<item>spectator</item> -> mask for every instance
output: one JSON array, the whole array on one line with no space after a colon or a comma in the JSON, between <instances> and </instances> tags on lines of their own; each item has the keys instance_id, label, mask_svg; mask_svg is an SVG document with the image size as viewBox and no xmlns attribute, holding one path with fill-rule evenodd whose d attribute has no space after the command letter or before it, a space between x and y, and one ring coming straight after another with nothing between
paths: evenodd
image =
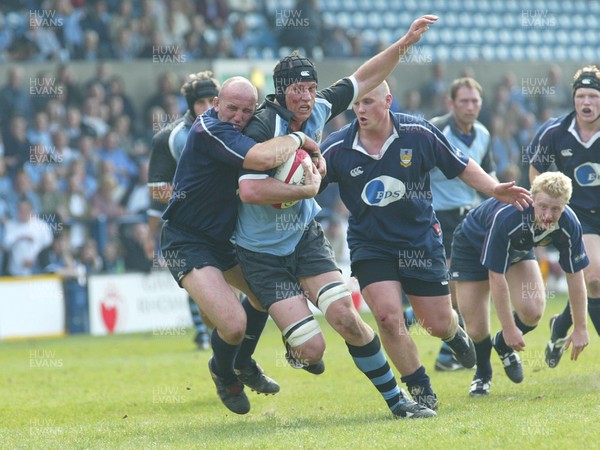
<instances>
[{"instance_id":1,"label":"spectator","mask_svg":"<svg viewBox=\"0 0 600 450\"><path fill-rule=\"evenodd\" d=\"M91 134L96 137L103 138L109 130L109 126L102 117L101 104L97 98L89 97L84 101L82 121L83 126L90 130Z\"/></svg>"},{"instance_id":2,"label":"spectator","mask_svg":"<svg viewBox=\"0 0 600 450\"><path fill-rule=\"evenodd\" d=\"M218 30L226 28L229 12L226 0L196 0L196 4L198 13L203 16L207 24L211 27Z\"/></svg>"},{"instance_id":3,"label":"spectator","mask_svg":"<svg viewBox=\"0 0 600 450\"><path fill-rule=\"evenodd\" d=\"M332 29L331 36L326 41L323 48L325 56L335 58L348 57L353 56L353 50L351 42L342 28L337 26Z\"/></svg>"},{"instance_id":4,"label":"spectator","mask_svg":"<svg viewBox=\"0 0 600 450\"><path fill-rule=\"evenodd\" d=\"M0 90L0 103L2 106L0 109L0 122L4 128L14 116L21 116L26 118L30 118L31 108L31 98L28 91L22 87L24 72L23 68L19 66L11 66L8 70L7 74L8 81Z\"/></svg>"},{"instance_id":5,"label":"spectator","mask_svg":"<svg viewBox=\"0 0 600 450\"><path fill-rule=\"evenodd\" d=\"M53 29L49 27L44 26L43 19L36 15L34 15L29 17L29 21L30 27L29 31L25 34L25 38L34 44L36 51L32 56L32 60L37 61L46 61L51 60L56 61L68 59L66 50L63 50L59 41Z\"/></svg>"},{"instance_id":6,"label":"spectator","mask_svg":"<svg viewBox=\"0 0 600 450\"><path fill-rule=\"evenodd\" d=\"M87 223L91 216L89 203L83 187L83 177L81 173L73 172L69 175L65 204L66 204L65 221L70 225L70 243L73 248L77 248L84 244L87 234Z\"/></svg>"},{"instance_id":7,"label":"spectator","mask_svg":"<svg viewBox=\"0 0 600 450\"><path fill-rule=\"evenodd\" d=\"M23 164L23 170L27 175L35 190L39 187L43 175L54 170L53 162L48 149L40 144L36 144L31 147L29 159Z\"/></svg>"},{"instance_id":8,"label":"spectator","mask_svg":"<svg viewBox=\"0 0 600 450\"><path fill-rule=\"evenodd\" d=\"M126 195L126 211L131 214L145 214L146 210L150 207L150 195L147 184L148 182L148 170L149 164L148 160L143 160L139 167L136 181Z\"/></svg>"},{"instance_id":9,"label":"spectator","mask_svg":"<svg viewBox=\"0 0 600 450\"><path fill-rule=\"evenodd\" d=\"M93 238L89 238L85 240L83 245L79 251L79 259L80 263L84 266L88 275L92 274L96 274L101 272L103 267L102 257L99 255L98 250L97 243Z\"/></svg>"},{"instance_id":10,"label":"spectator","mask_svg":"<svg viewBox=\"0 0 600 450\"><path fill-rule=\"evenodd\" d=\"M104 146L101 148L99 153L100 161L108 161L112 164L118 183L127 189L132 179L137 173L137 168L135 164L123 150L122 148L118 147L119 141L119 137L117 133L111 130L106 136L104 140Z\"/></svg>"},{"instance_id":11,"label":"spectator","mask_svg":"<svg viewBox=\"0 0 600 450\"><path fill-rule=\"evenodd\" d=\"M111 42L110 38L109 25L111 21L111 17L107 10L107 6L105 0L96 0L91 5L87 6L87 10L85 16L81 22L81 27L85 30L91 30L95 31L98 37L99 47L99 52L107 55L111 55Z\"/></svg>"},{"instance_id":12,"label":"spectator","mask_svg":"<svg viewBox=\"0 0 600 450\"><path fill-rule=\"evenodd\" d=\"M33 145L41 145L47 152L52 145L52 138L49 126L48 114L44 111L39 110L35 113L33 125L27 132L28 141Z\"/></svg>"},{"instance_id":13,"label":"spectator","mask_svg":"<svg viewBox=\"0 0 600 450\"><path fill-rule=\"evenodd\" d=\"M40 252L52 243L52 231L49 225L38 218L35 214L31 203L27 199L23 199L18 202L18 211L16 219L7 221L5 228L3 247L7 251L8 261L8 275L13 276L23 276L32 275L35 271L37 258Z\"/></svg>"},{"instance_id":14,"label":"spectator","mask_svg":"<svg viewBox=\"0 0 600 450\"><path fill-rule=\"evenodd\" d=\"M100 181L100 185L97 191L93 196L91 200L91 216L95 219L101 217L103 217L109 220L115 220L122 216L124 212L119 203L120 200L117 179L113 175L109 174L104 174Z\"/></svg>"},{"instance_id":15,"label":"spectator","mask_svg":"<svg viewBox=\"0 0 600 450\"><path fill-rule=\"evenodd\" d=\"M123 111L130 119L132 123L135 123L137 116L135 107L133 102L129 95L125 94L124 82L123 78L119 75L114 75L109 78L108 83L108 94L112 97L118 97L122 100L123 106Z\"/></svg>"},{"instance_id":16,"label":"spectator","mask_svg":"<svg viewBox=\"0 0 600 450\"><path fill-rule=\"evenodd\" d=\"M422 103L425 114L429 117L445 115L446 111L445 105L446 103L446 95L448 87L448 81L446 78L446 66L442 63L437 63L432 66L432 79L426 82L422 89Z\"/></svg>"},{"instance_id":17,"label":"spectator","mask_svg":"<svg viewBox=\"0 0 600 450\"><path fill-rule=\"evenodd\" d=\"M275 17L275 24L279 32L278 39L280 46L287 46L296 49L303 49L307 57L314 58L314 48L322 41L323 33L323 26L317 0L297 0L295 7L290 10L283 10L284 16L280 18ZM287 18L284 14L288 14Z\"/></svg>"},{"instance_id":18,"label":"spectator","mask_svg":"<svg viewBox=\"0 0 600 450\"><path fill-rule=\"evenodd\" d=\"M124 251L124 257L125 271L151 272L153 262L146 257L145 244L148 240L149 228L146 223L137 223L137 224L126 226L122 234L123 238L122 240Z\"/></svg>"},{"instance_id":19,"label":"spectator","mask_svg":"<svg viewBox=\"0 0 600 450\"><path fill-rule=\"evenodd\" d=\"M0 198L6 199L12 192L12 181L8 173L8 168L4 157L0 155Z\"/></svg>"},{"instance_id":20,"label":"spectator","mask_svg":"<svg viewBox=\"0 0 600 450\"><path fill-rule=\"evenodd\" d=\"M425 118L424 113L421 108L421 95L419 91L415 89L410 89L405 92L404 103L402 108L400 112L421 118Z\"/></svg>"},{"instance_id":21,"label":"spectator","mask_svg":"<svg viewBox=\"0 0 600 450\"><path fill-rule=\"evenodd\" d=\"M490 131L491 137L492 152L494 157L498 179L501 182L520 180L521 176L519 165L521 155L521 151L517 143L512 134L512 131L503 118L497 115L492 120L492 126Z\"/></svg>"},{"instance_id":22,"label":"spectator","mask_svg":"<svg viewBox=\"0 0 600 450\"><path fill-rule=\"evenodd\" d=\"M0 9L0 63L5 62L8 58L8 50L12 42L14 37L14 33L11 28L6 26L6 21L3 13Z\"/></svg>"},{"instance_id":23,"label":"spectator","mask_svg":"<svg viewBox=\"0 0 600 450\"><path fill-rule=\"evenodd\" d=\"M125 272L125 265L122 253L120 241L114 239L107 242L102 253L103 262L103 266L102 273L111 273L113 274Z\"/></svg>"},{"instance_id":24,"label":"spectator","mask_svg":"<svg viewBox=\"0 0 600 450\"><path fill-rule=\"evenodd\" d=\"M40 211L45 220L51 220L56 223L65 223L68 216L67 195L58 189L57 176L52 170L43 174L40 182L39 195L41 208Z\"/></svg>"},{"instance_id":25,"label":"spectator","mask_svg":"<svg viewBox=\"0 0 600 450\"><path fill-rule=\"evenodd\" d=\"M47 273L56 274L68 279L78 278L81 274L81 270L77 261L72 252L68 237L63 232L55 235L51 245L40 252L37 258L37 263L36 265L40 273Z\"/></svg>"},{"instance_id":26,"label":"spectator","mask_svg":"<svg viewBox=\"0 0 600 450\"><path fill-rule=\"evenodd\" d=\"M41 203L39 197L34 189L31 181L27 173L23 170L19 170L15 175L13 181L14 191L12 195L6 199L8 204L11 218L16 218L18 214L18 210L19 202L23 200L27 200L31 206L34 213L39 215L41 208Z\"/></svg>"},{"instance_id":27,"label":"spectator","mask_svg":"<svg viewBox=\"0 0 600 450\"><path fill-rule=\"evenodd\" d=\"M13 116L10 121L10 126L3 136L4 147L5 149L4 156L7 167L11 176L14 176L15 172L21 168L27 159L28 161L31 145L27 137L27 120L22 116Z\"/></svg>"},{"instance_id":28,"label":"spectator","mask_svg":"<svg viewBox=\"0 0 600 450\"><path fill-rule=\"evenodd\" d=\"M59 40L63 48L67 51L71 58L82 48L84 40L84 33L80 23L84 15L84 10L80 7L74 7L70 0L57 0L56 3L57 18L62 25L57 31Z\"/></svg>"}]
</instances>

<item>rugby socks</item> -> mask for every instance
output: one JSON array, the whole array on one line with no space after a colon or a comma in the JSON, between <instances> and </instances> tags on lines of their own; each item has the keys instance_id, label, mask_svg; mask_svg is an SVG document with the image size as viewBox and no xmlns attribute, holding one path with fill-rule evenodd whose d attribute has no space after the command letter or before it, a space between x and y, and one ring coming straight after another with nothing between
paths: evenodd
<instances>
[{"instance_id":1,"label":"rugby socks","mask_svg":"<svg viewBox=\"0 0 600 450\"><path fill-rule=\"evenodd\" d=\"M363 346L354 346L346 342L349 352L358 368L366 375L384 398L389 408L393 411L403 400L397 382L382 350L380 341L376 333L373 339L370 343Z\"/></svg>"},{"instance_id":2,"label":"rugby socks","mask_svg":"<svg viewBox=\"0 0 600 450\"><path fill-rule=\"evenodd\" d=\"M401 377L401 382L405 383L409 391L414 398L416 392L420 396L425 396L425 398L436 398L436 396L432 389L429 376L426 373L425 367L421 365L415 372L409 375Z\"/></svg>"},{"instance_id":3,"label":"rugby socks","mask_svg":"<svg viewBox=\"0 0 600 450\"><path fill-rule=\"evenodd\" d=\"M483 340L478 342L474 342L476 353L477 365L475 378L486 378L491 377L492 373L492 367L490 357L491 357L492 343L490 335L487 335Z\"/></svg>"},{"instance_id":4,"label":"rugby socks","mask_svg":"<svg viewBox=\"0 0 600 450\"><path fill-rule=\"evenodd\" d=\"M256 348L259 339L266 324L268 317L268 313L256 310L251 304L247 296L244 295L242 305L247 316L247 326L244 339L241 344L235 360L235 369L241 369L247 367L251 364L252 356Z\"/></svg>"},{"instance_id":5,"label":"rugby socks","mask_svg":"<svg viewBox=\"0 0 600 450\"><path fill-rule=\"evenodd\" d=\"M451 360L454 356L453 351L447 343L442 341L442 345L438 357L438 361L447 361ZM458 319L458 323L460 327L464 329L464 321L459 311L455 309Z\"/></svg>"},{"instance_id":6,"label":"rugby socks","mask_svg":"<svg viewBox=\"0 0 600 450\"><path fill-rule=\"evenodd\" d=\"M237 377L233 370L233 365L239 346L226 343L218 334L216 327L211 334L211 343L213 351L213 355L210 368L214 374L225 379L224 380L225 384L230 384L236 381Z\"/></svg>"},{"instance_id":7,"label":"rugby socks","mask_svg":"<svg viewBox=\"0 0 600 450\"><path fill-rule=\"evenodd\" d=\"M567 336L568 331L573 324L572 319L570 307L570 303L568 300L566 306L563 312L559 314L554 322L551 339L555 340L559 338L563 338Z\"/></svg>"},{"instance_id":8,"label":"rugby socks","mask_svg":"<svg viewBox=\"0 0 600 450\"><path fill-rule=\"evenodd\" d=\"M500 355L503 355L507 353L512 353L513 349L506 344L504 340L502 330L500 330L496 335L494 339L494 346ZM515 323L517 327L522 333L524 335L531 331L537 327L537 325L531 326L526 325L521 321L516 312L513 311L513 315Z\"/></svg>"},{"instance_id":9,"label":"rugby socks","mask_svg":"<svg viewBox=\"0 0 600 450\"><path fill-rule=\"evenodd\" d=\"M592 322L598 334L600 335L600 298L592 298L588 297L588 312L590 316Z\"/></svg>"}]
</instances>

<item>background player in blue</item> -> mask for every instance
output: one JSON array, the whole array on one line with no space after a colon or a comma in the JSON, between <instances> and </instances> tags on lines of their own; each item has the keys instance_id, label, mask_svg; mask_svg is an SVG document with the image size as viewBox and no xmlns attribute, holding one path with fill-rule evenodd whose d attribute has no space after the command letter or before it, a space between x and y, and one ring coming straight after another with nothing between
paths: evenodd
<instances>
[{"instance_id":1,"label":"background player in blue","mask_svg":"<svg viewBox=\"0 0 600 450\"><path fill-rule=\"evenodd\" d=\"M404 325L401 295L403 288L414 310L418 322L431 334L447 342L463 365L470 368L475 365L475 351L472 341L458 324L457 315L452 308L447 281L448 277L440 227L432 207L429 172L437 165L448 178L458 176L469 185L486 194L517 205L526 204L529 199L526 191L509 183L499 184L476 163L450 144L440 131L425 120L403 114L390 114L391 96L388 86L385 82L353 104L357 119L328 138L321 147L329 169L325 182L338 182L341 198L350 212L348 235L352 270L359 282L362 294L375 316L385 349L406 382L413 397L433 397L433 392L422 391L428 384L417 381L426 376L415 345Z\"/></svg>"},{"instance_id":2,"label":"background player in blue","mask_svg":"<svg viewBox=\"0 0 600 450\"><path fill-rule=\"evenodd\" d=\"M450 110L449 114L431 119L431 123L439 129L453 146L457 147L460 151L476 162L491 176L495 176L495 167L491 151L489 131L477 120L482 106L482 87L477 81L469 77L455 79L450 85L447 105ZM451 254L451 244L454 230L466 215L469 210L479 202L476 191L458 178L447 179L439 168L434 168L430 173L433 198L433 206L438 220L442 229L442 239L446 255L447 265L450 266ZM441 371L450 371L459 369L463 367L454 357L450 348L444 342L435 363L435 369ZM450 279L449 284L453 308L457 309L457 303L454 284ZM462 318L459 313L459 324L463 327Z\"/></svg>"},{"instance_id":3,"label":"background player in blue","mask_svg":"<svg viewBox=\"0 0 600 450\"><path fill-rule=\"evenodd\" d=\"M576 72L573 84L574 111L568 114L555 119L551 119L542 126L529 146L530 166L529 173L531 182L541 172L552 170L552 164L573 181L573 195L570 202L570 206L579 218L583 229L583 237L590 261L584 272L588 295L588 312L596 330L600 336L600 70L595 66L587 66ZM552 317L550 322L551 334L550 340L546 348L546 363L551 367L557 367L563 352L567 333L573 322L569 302L561 314Z\"/></svg>"},{"instance_id":4,"label":"background player in blue","mask_svg":"<svg viewBox=\"0 0 600 450\"><path fill-rule=\"evenodd\" d=\"M314 373L323 372L322 360L312 364L295 364L293 353L304 341L305 335L313 344L320 336L318 326L306 304L305 294L324 311L326 319L344 338L356 364L383 394L392 412L397 416L417 415L428 416L435 414L407 399L402 398L387 364L377 337L359 316L353 306L350 293L344 282L319 224L314 219L320 207L313 199L301 201L282 211L270 206L282 201L269 173L245 173L240 178L240 195L242 199L236 231L236 241L241 265L249 285L272 316L279 318L278 325L287 324L283 327L286 344L293 349L287 353L293 364ZM311 61L295 53L282 59L274 69L275 94L268 97L244 132L259 142L290 131L301 130L318 141L326 122L346 109L354 99L381 83L393 70L400 58L421 36L438 17L425 16L414 21L406 35L386 49L360 66L351 76L340 80L325 90L317 91L317 72ZM278 286L290 286L283 294ZM394 389L389 391L393 379Z\"/></svg>"},{"instance_id":5,"label":"background player in blue","mask_svg":"<svg viewBox=\"0 0 600 450\"><path fill-rule=\"evenodd\" d=\"M583 243L581 226L574 213L567 205L572 192L571 180L559 172L548 172L536 178L532 185L533 205L522 211L493 199L486 200L470 212L454 233L451 270L456 283L459 306L469 334L477 344L477 368L470 390L470 396L488 395L491 387L492 371L490 356L492 345L501 359L507 376L515 383L521 382L524 376L521 362L516 352L525 349L524 335L535 328L543 314L545 303L545 289L540 269L532 249L537 246L553 245L559 252L561 266L566 274L576 328L566 341L566 348L572 343L572 360L576 358L589 341L586 320L586 290L582 269L589 264ZM490 292L502 328L491 341L489 319L489 300ZM515 311L511 312L511 302Z\"/></svg>"},{"instance_id":6,"label":"background player in blue","mask_svg":"<svg viewBox=\"0 0 600 450\"><path fill-rule=\"evenodd\" d=\"M188 81L181 87L181 92L185 97L188 108L183 117L167 125L153 137L148 174L148 185L151 196L151 205L147 212L150 231L149 236L150 240L147 244L147 257L153 260L157 257L154 248L154 240L162 222L160 218L172 194L173 188L172 181L175 174L176 166L185 145L188 133L196 118L212 106L212 99L218 95L220 84L213 76L212 72L206 71L188 75ZM194 340L199 349L205 350L210 347L210 337L209 330L212 326L202 314L197 305L192 298L188 297L189 306L196 333Z\"/></svg>"},{"instance_id":7,"label":"background player in blue","mask_svg":"<svg viewBox=\"0 0 600 450\"><path fill-rule=\"evenodd\" d=\"M239 414L246 414L251 408L240 381L247 373L234 370L234 361L247 328L247 311L239 302L230 285L250 294L237 263L234 246L231 241L237 214L237 171L243 167L264 170L280 165L302 144L309 152L320 153L317 144L301 133L284 136L259 144L240 133L255 112L257 97L257 90L246 78L234 77L224 82L219 95L213 101L214 107L197 118L190 131L173 180L174 191L163 217L164 221L161 238L162 253L173 276L198 304L215 326L211 338L213 356L209 362L209 368L219 396L226 407ZM277 388L270 393L278 391L279 387L253 362L248 370L262 386ZM253 309L257 313L267 314Z\"/></svg>"}]
</instances>

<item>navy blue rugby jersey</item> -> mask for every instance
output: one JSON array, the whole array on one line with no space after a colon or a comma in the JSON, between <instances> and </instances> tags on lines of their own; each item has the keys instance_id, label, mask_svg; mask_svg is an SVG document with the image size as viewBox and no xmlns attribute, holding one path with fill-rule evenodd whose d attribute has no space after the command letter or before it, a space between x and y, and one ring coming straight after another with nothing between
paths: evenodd
<instances>
[{"instance_id":1,"label":"navy blue rugby jersey","mask_svg":"<svg viewBox=\"0 0 600 450\"><path fill-rule=\"evenodd\" d=\"M557 118L550 119L539 129L527 150L530 162L539 172L548 171L554 162L559 170L573 180L573 194L569 204L577 210L600 210L600 131L587 143L582 142L575 128L575 111Z\"/></svg>"},{"instance_id":2,"label":"navy blue rugby jersey","mask_svg":"<svg viewBox=\"0 0 600 450\"><path fill-rule=\"evenodd\" d=\"M332 135L320 146L327 162L328 172L323 182L338 182L341 198L350 212L348 238L352 262L373 258L373 251L397 256L399 249L413 248L431 250L441 245L441 229L433 210L429 171L438 166L447 178L453 178L463 172L469 160L461 151L451 145L443 134L428 121L404 114L396 113L391 115L394 123L394 131L382 148L379 157L369 155L359 143L357 134L359 127L357 119Z\"/></svg>"},{"instance_id":3,"label":"navy blue rugby jersey","mask_svg":"<svg viewBox=\"0 0 600 450\"><path fill-rule=\"evenodd\" d=\"M559 264L564 271L570 273L577 272L587 266L589 262L582 239L582 229L580 223L572 209L567 205L556 226L548 230L540 230L534 227L534 207L530 206L522 212L512 205L508 205L492 198L485 201L469 212L460 226L464 235L471 244L481 254L480 261L488 269L498 273L506 273L511 264L518 262L535 246L547 246L552 244L560 253Z\"/></svg>"},{"instance_id":4,"label":"navy blue rugby jersey","mask_svg":"<svg viewBox=\"0 0 600 450\"><path fill-rule=\"evenodd\" d=\"M234 231L237 215L238 202L237 187L238 172L248 151L257 143L253 140L242 134L229 123L219 121L215 110L211 108L196 119L190 131L176 170L173 182L174 191L163 217L174 225L184 228L215 241L229 241Z\"/></svg>"}]
</instances>

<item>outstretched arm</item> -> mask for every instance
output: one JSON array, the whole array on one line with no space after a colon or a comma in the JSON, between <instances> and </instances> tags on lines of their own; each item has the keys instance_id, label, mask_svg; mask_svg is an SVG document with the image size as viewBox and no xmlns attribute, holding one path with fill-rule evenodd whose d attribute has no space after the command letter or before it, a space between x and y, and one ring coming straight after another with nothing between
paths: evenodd
<instances>
[{"instance_id":1,"label":"outstretched arm","mask_svg":"<svg viewBox=\"0 0 600 450\"><path fill-rule=\"evenodd\" d=\"M534 202L526 189L515 185L515 182L499 183L482 169L474 160L470 159L465 169L458 177L471 187L488 196L493 197L505 203L514 205L518 209L522 211Z\"/></svg>"},{"instance_id":2,"label":"outstretched arm","mask_svg":"<svg viewBox=\"0 0 600 450\"><path fill-rule=\"evenodd\" d=\"M573 273L566 273L566 277L568 288L569 298L574 326L572 333L567 338L564 349L568 349L572 343L571 360L576 360L579 355L589 343L589 338L587 328L587 293L584 279L583 270Z\"/></svg>"},{"instance_id":3,"label":"outstretched arm","mask_svg":"<svg viewBox=\"0 0 600 450\"><path fill-rule=\"evenodd\" d=\"M393 44L361 65L353 74L358 84L358 92L356 98L360 98L383 82L392 72L398 63L400 59L408 50L412 45L419 41L422 35L429 29L429 25L438 20L438 17L433 15L425 15L414 21L409 30L405 35Z\"/></svg>"}]
</instances>

